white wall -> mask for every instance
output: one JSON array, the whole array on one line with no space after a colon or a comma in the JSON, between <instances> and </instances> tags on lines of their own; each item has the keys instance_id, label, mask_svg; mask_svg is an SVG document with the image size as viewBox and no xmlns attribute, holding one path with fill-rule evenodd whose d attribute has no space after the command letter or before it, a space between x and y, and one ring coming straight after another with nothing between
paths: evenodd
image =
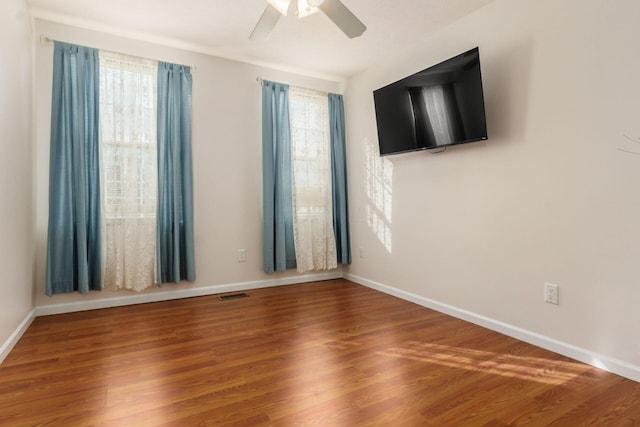
<instances>
[{"instance_id":1,"label":"white wall","mask_svg":"<svg viewBox=\"0 0 640 427\"><path fill-rule=\"evenodd\" d=\"M31 24L25 0L3 0L0 5L0 104L0 269L3 273L0 283L0 361L4 358L20 333L13 334L24 329L30 319L33 306L33 145L31 128L32 124L32 39Z\"/></svg>"},{"instance_id":2,"label":"white wall","mask_svg":"<svg viewBox=\"0 0 640 427\"><path fill-rule=\"evenodd\" d=\"M228 285L243 288L326 277L322 275L298 276L294 271L266 275L262 269L262 239L261 120L261 90L256 77L334 92L340 89L338 84L241 63L44 21L36 20L36 32L58 40L151 58L195 66L193 90L193 133L195 221L196 283L168 284L137 294L133 292L93 292L88 295L70 294L48 297L44 295L48 204L48 177L51 89L53 47L38 43L36 51L36 74L37 202L37 305L39 314L117 304L219 292L230 289ZM237 261L237 249L247 249L247 261L241 264ZM341 275L339 269L332 274Z\"/></svg>"},{"instance_id":3,"label":"white wall","mask_svg":"<svg viewBox=\"0 0 640 427\"><path fill-rule=\"evenodd\" d=\"M354 262L345 272L353 277L376 283L530 332L613 360L640 378L640 157L617 149L621 147L640 153L640 145L623 138L623 134L640 137L640 2L634 0L498 0L438 33L425 42L387 59L348 80L345 96L347 124ZM480 49L488 124L489 141L452 148L441 154L413 153L368 160L367 149L377 153L377 139L372 90L478 45ZM375 183L379 173L370 165L381 161L392 173L389 196L391 216L387 219L367 187L368 180ZM543 302L543 286L546 281L560 285L560 304L556 306ZM357 256L361 246L364 257Z\"/></svg>"}]
</instances>

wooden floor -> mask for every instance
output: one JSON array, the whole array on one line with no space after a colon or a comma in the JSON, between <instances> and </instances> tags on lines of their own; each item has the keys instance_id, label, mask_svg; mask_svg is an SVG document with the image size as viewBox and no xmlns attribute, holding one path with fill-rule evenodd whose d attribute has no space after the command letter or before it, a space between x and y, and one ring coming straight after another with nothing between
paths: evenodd
<instances>
[{"instance_id":1,"label":"wooden floor","mask_svg":"<svg viewBox=\"0 0 640 427\"><path fill-rule=\"evenodd\" d=\"M0 426L45 425L68 426L85 425L144 426L150 425L317 426L582 426L587 425L640 426L640 384L516 340L344 280L322 282L248 291L250 297L223 301L211 296L37 318L0 368Z\"/></svg>"}]
</instances>

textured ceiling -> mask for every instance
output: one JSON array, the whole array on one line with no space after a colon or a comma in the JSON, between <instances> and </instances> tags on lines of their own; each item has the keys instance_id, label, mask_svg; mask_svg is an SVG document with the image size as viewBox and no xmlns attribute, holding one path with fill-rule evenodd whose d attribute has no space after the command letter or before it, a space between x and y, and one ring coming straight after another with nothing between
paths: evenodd
<instances>
[{"instance_id":1,"label":"textured ceiling","mask_svg":"<svg viewBox=\"0 0 640 427\"><path fill-rule=\"evenodd\" d=\"M257 42L247 40L267 3L263 0L28 0L34 17L159 43L190 50L336 79L347 77L360 71L389 54L426 38L434 31L489 3L494 0L343 0L344 4L368 27L360 38L348 39L322 12L300 19L294 16L282 17L267 41Z\"/></svg>"}]
</instances>

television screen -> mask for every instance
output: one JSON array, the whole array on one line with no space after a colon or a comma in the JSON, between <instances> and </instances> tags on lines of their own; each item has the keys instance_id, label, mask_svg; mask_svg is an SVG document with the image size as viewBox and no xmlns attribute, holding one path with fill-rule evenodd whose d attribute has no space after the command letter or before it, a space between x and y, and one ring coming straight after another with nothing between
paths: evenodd
<instances>
[{"instance_id":1,"label":"television screen","mask_svg":"<svg viewBox=\"0 0 640 427\"><path fill-rule=\"evenodd\" d=\"M380 151L381 156L411 151L437 148L483 140L487 140L487 135L479 53L478 47L374 91L374 99Z\"/></svg>"}]
</instances>

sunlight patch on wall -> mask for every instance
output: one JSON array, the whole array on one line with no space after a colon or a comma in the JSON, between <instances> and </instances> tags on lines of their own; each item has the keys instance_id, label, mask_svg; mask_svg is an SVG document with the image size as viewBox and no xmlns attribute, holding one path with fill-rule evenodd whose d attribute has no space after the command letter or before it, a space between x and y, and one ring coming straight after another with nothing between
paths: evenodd
<instances>
[{"instance_id":1,"label":"sunlight patch on wall","mask_svg":"<svg viewBox=\"0 0 640 427\"><path fill-rule=\"evenodd\" d=\"M365 140L365 193L368 199L366 207L367 224L371 230L389 253L392 253L392 233L391 229L392 219L392 194L393 172L393 164L386 158L380 157L377 149L369 140Z\"/></svg>"}]
</instances>

